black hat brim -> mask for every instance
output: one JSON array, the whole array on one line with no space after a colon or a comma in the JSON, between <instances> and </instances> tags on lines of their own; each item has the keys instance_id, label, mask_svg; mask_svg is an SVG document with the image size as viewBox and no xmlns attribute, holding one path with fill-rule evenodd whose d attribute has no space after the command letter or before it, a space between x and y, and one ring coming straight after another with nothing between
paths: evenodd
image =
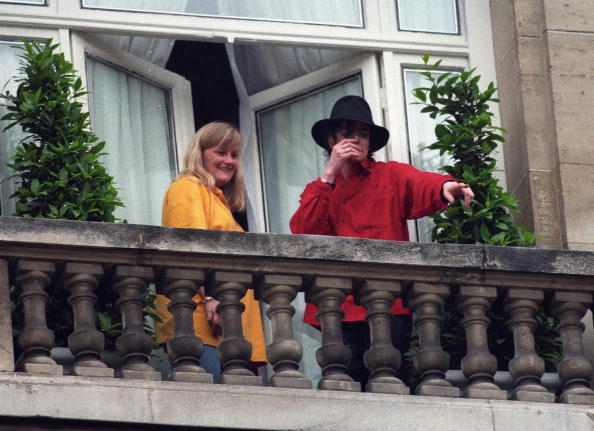
<instances>
[{"instance_id":1,"label":"black hat brim","mask_svg":"<svg viewBox=\"0 0 594 431\"><path fill-rule=\"evenodd\" d=\"M350 118L334 118L330 119L323 119L318 121L312 126L311 133L314 140L318 145L325 149L328 147L328 137L336 125L341 123L344 121L360 121L360 119ZM369 154L370 154L382 148L387 144L390 135L388 130L386 128L366 122L370 127L370 136L371 134Z\"/></svg>"}]
</instances>

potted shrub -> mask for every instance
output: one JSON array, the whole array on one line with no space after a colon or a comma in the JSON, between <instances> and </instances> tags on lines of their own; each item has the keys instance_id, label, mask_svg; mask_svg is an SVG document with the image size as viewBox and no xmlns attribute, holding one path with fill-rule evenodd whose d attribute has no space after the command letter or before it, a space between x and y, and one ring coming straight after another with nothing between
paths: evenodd
<instances>
[{"instance_id":1,"label":"potted shrub","mask_svg":"<svg viewBox=\"0 0 594 431\"><path fill-rule=\"evenodd\" d=\"M500 102L494 96L496 88L491 82L483 92L479 87L480 75L475 75L475 69L459 73L453 72L436 73L441 61L429 65L429 55L424 55L425 71L421 72L429 85L414 90L413 94L424 107L421 111L434 119L442 119L435 127L436 141L425 148L450 156L450 162L440 169L470 185L476 196L467 210L458 202L432 216L433 223L432 240L441 243L475 244L505 246L534 246L537 238L523 226L515 226L510 211L518 211L518 202L498 184L498 180L494 175L496 164L493 154L498 144L504 144L504 139L500 133L506 131L493 125L489 104ZM514 353L513 335L509 327L511 322L501 312L502 304L495 303L490 316L491 324L488 329L489 349L498 359L499 369L504 369ZM449 302L444 311L444 325L442 333L442 345L451 357L451 368L460 368L460 363L466 352L466 345L464 329L461 323L462 317L455 304ZM561 346L556 329L556 323L541 307L536 317L538 324L535 335L537 353L545 360L547 371L555 371L556 361L561 356ZM414 341L406 355L410 360L419 348Z\"/></svg>"},{"instance_id":2,"label":"potted shrub","mask_svg":"<svg viewBox=\"0 0 594 431\"><path fill-rule=\"evenodd\" d=\"M101 161L105 144L90 129L89 113L85 111L79 99L86 93L82 87L82 82L69 62L57 51L58 45L49 40L40 43L23 40L23 44L14 47L22 50L20 74L12 79L19 83L15 93L5 92L0 97L9 112L1 118L9 122L5 130L19 125L27 135L19 144L9 166L14 172L19 189L10 197L16 199L16 212L12 215L25 217L110 222L116 221L114 210L124 205L118 197L113 178L107 172ZM55 291L48 301L48 326L55 331L57 346L66 346L68 336L73 328L71 310L67 303L67 292ZM115 339L121 332L121 317L115 306L115 293L110 289L99 289L96 309L103 310L96 313L98 326L106 336L106 347L112 347ZM13 290L15 326L18 333L20 315L18 311L18 292Z\"/></svg>"}]
</instances>

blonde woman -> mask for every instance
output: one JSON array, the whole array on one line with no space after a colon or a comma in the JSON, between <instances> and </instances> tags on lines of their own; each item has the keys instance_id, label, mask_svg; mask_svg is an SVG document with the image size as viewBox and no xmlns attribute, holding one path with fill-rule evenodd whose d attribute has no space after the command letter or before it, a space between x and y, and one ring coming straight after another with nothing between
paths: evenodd
<instances>
[{"instance_id":1,"label":"blonde woman","mask_svg":"<svg viewBox=\"0 0 594 431\"><path fill-rule=\"evenodd\" d=\"M162 225L168 227L236 231L244 231L233 217L231 211L242 211L245 206L243 171L240 156L242 144L241 136L235 127L230 124L221 122L212 122L199 129L186 152L184 159L184 168L168 189L163 200ZM216 354L216 347L221 340L221 319L216 310L219 301L205 295L204 286L193 299L198 305L193 315L195 333L204 342L204 350L199 364L218 381L221 373L221 366ZM253 291L249 289L242 301L246 307L242 315L242 320L244 335L252 344L251 362L255 365L260 365L266 361L262 324L258 302L254 300ZM165 309L170 300L162 295L158 295L156 300L157 310L164 322L156 324L157 342L164 343L171 339L174 333L172 315Z\"/></svg>"}]
</instances>

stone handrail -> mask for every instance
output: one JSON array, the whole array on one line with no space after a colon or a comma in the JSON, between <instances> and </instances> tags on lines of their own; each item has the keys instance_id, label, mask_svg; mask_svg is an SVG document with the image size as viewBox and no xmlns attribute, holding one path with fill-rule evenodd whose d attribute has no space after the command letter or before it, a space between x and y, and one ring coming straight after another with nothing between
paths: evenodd
<instances>
[{"instance_id":1,"label":"stone handrail","mask_svg":"<svg viewBox=\"0 0 594 431\"><path fill-rule=\"evenodd\" d=\"M581 338L584 327L580 320L591 305L594 288L594 253L573 251L461 245L442 245L300 235L261 234L164 228L150 226L0 217L0 308L0 345L9 347L0 350L0 369L9 370L13 367L11 322L6 311L9 285L18 285L25 314L25 326L19 338L24 357L17 367L28 373L59 374L63 371L48 355L53 343L53 331L46 326L45 309L48 287L56 285L69 291L75 322L68 344L76 359L73 375L112 377L115 373L100 360L104 337L95 327L93 316L95 290L103 279L118 293L120 306L126 325L116 345L124 363L117 376L132 379L161 379L148 363L152 341L143 329L143 297L150 281L172 300L170 308L176 322L176 333L168 348L172 364L171 381L210 382L213 378L196 364L203 346L191 329L192 295L203 282L211 295L222 301L219 310L226 330L220 348L224 384L261 385L261 380L246 367L251 347L241 334L240 300L247 288L254 288L257 297L269 305L267 314L273 323L272 339L266 353L274 371L268 385L308 389L312 383L297 371L302 348L293 338L291 319L294 312L291 302L298 291L305 291L307 300L319 306L323 340L317 359L323 371L319 389L359 391L361 387L345 373L351 352L342 344L339 307L347 293L354 293L358 301L368 309L372 343L365 360L371 375L366 391L405 394L410 390L396 376L402 354L392 346L387 320L390 305L396 296L405 296L416 315L415 323L419 336L420 350L414 361L421 380L415 391L419 395L520 400L552 402L557 399L539 383L545 368L534 347L535 311L544 301L558 321L564 353L558 371L563 387L558 402L594 404L594 392L589 389L592 364L585 358ZM492 379L497 365L487 346L488 311L496 298L502 298L511 319L516 353L509 366L515 384L509 395L498 388ZM450 361L439 340L442 304L453 292L463 316L468 350L461 366L468 384L462 393L444 378Z\"/></svg>"}]
</instances>

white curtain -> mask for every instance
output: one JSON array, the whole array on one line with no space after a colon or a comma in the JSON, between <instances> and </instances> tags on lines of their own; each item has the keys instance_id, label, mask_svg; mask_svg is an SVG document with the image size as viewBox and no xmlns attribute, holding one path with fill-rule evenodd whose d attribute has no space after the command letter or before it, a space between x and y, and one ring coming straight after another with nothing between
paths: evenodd
<instances>
[{"instance_id":1,"label":"white curtain","mask_svg":"<svg viewBox=\"0 0 594 431\"><path fill-rule=\"evenodd\" d=\"M162 198L170 182L175 175L175 166L171 125L170 95L168 90L90 57L87 60L87 75L91 121L94 132L107 143L105 161L108 172L116 179L119 195L126 206L116 211L117 216L131 223L161 225L161 208ZM99 34L94 37L115 49L132 54L160 67L165 67L171 53L175 40L149 37ZM84 2L93 6L110 8L127 7L138 10L154 10L158 8L165 11L185 10L188 0L171 0L166 3L154 0L130 0L125 2L106 0Z\"/></svg>"},{"instance_id":2,"label":"white curtain","mask_svg":"<svg viewBox=\"0 0 594 431\"><path fill-rule=\"evenodd\" d=\"M458 33L459 29L457 21L457 4L456 0L397 0L399 26L401 30L424 31L428 32L449 33Z\"/></svg>"},{"instance_id":3,"label":"white curtain","mask_svg":"<svg viewBox=\"0 0 594 431\"><path fill-rule=\"evenodd\" d=\"M108 171L116 180L119 195L126 207L118 209L115 215L132 223L160 225L162 197L174 175L174 161L172 151L172 136L170 125L169 91L101 61L87 57L87 76L89 96L89 108L94 132L106 143L105 151L110 155L105 157L105 164Z\"/></svg>"},{"instance_id":4,"label":"white curtain","mask_svg":"<svg viewBox=\"0 0 594 431\"><path fill-rule=\"evenodd\" d=\"M0 201L1 215L13 215L15 208L15 200L8 197L17 190L16 179L12 178L13 172L7 165L14 154L18 143L26 136L20 127L16 126L6 131L2 131L8 125L8 121L0 121ZM0 41L0 57L2 60L2 67L0 67L0 89L3 94L8 91L13 95L16 91L17 85L11 78L17 74L19 65L19 61L18 57L22 51L11 47L19 43ZM8 112L5 106L0 106L0 118Z\"/></svg>"},{"instance_id":5,"label":"white curtain","mask_svg":"<svg viewBox=\"0 0 594 431\"><path fill-rule=\"evenodd\" d=\"M168 60L174 45L175 39L165 39L137 36L124 36L116 35L98 34L93 36L98 40L116 49L127 52L143 59L149 62L164 68Z\"/></svg>"},{"instance_id":6,"label":"white curtain","mask_svg":"<svg viewBox=\"0 0 594 431\"><path fill-rule=\"evenodd\" d=\"M330 65L335 64L357 55L358 52L323 49L268 45L263 44L255 45L239 45L233 45L235 59L248 94L253 94Z\"/></svg>"}]
</instances>

